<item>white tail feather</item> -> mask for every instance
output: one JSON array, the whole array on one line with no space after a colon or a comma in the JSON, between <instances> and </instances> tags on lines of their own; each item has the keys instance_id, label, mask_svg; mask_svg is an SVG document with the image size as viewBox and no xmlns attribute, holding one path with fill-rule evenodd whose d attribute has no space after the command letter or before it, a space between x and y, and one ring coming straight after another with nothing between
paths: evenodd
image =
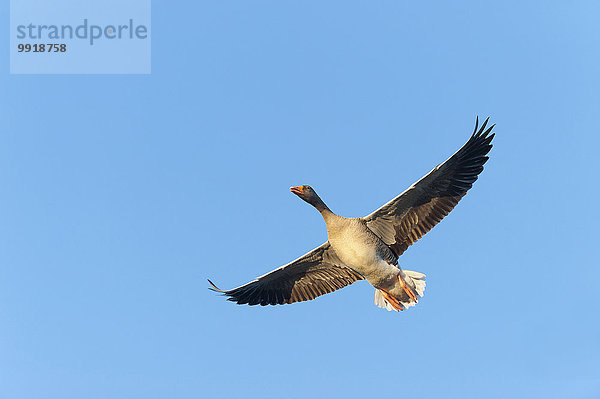
<instances>
[{"instance_id":1,"label":"white tail feather","mask_svg":"<svg viewBox=\"0 0 600 399\"><path fill-rule=\"evenodd\" d=\"M426 278L425 274L420 273L415 271L405 270L404 269L405 276L408 276L412 281L414 285L414 287L417 292L418 296L422 297L426 286L426 281L425 283Z\"/></svg>"}]
</instances>

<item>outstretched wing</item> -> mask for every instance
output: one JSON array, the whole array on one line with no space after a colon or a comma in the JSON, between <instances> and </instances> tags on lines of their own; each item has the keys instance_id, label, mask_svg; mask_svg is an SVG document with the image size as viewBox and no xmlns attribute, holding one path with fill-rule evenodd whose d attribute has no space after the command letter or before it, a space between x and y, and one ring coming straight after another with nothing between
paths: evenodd
<instances>
[{"instance_id":1,"label":"outstretched wing","mask_svg":"<svg viewBox=\"0 0 600 399\"><path fill-rule=\"evenodd\" d=\"M447 160L436 167L429 173L401 194L371 214L364 218L368 227L376 234L399 256L410 246L430 230L449 213L472 186L483 169L483 166L488 159L486 155L492 147L491 142L494 136L491 132L494 125L485 130L489 117L478 131L478 118L473 134L466 144Z\"/></svg>"},{"instance_id":2,"label":"outstretched wing","mask_svg":"<svg viewBox=\"0 0 600 399\"><path fill-rule=\"evenodd\" d=\"M344 266L330 246L329 241L320 246L294 261L262 276L253 281L235 289L224 291L220 290L209 281L215 290L229 297L228 300L241 304L255 305L259 304L263 306L267 305L286 304L310 300L322 295L327 294L351 284L356 281L364 279L362 275L352 269Z\"/></svg>"}]
</instances>

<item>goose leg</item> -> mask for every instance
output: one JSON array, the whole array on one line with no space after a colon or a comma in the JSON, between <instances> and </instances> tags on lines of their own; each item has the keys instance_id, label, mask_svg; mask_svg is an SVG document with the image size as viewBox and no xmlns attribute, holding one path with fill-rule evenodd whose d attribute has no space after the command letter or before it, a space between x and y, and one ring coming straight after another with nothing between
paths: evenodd
<instances>
[{"instance_id":1,"label":"goose leg","mask_svg":"<svg viewBox=\"0 0 600 399\"><path fill-rule=\"evenodd\" d=\"M401 305L399 301L388 292L387 291L383 289L379 289L386 300L396 311L399 311L404 310L403 306Z\"/></svg>"},{"instance_id":2,"label":"goose leg","mask_svg":"<svg viewBox=\"0 0 600 399\"><path fill-rule=\"evenodd\" d=\"M406 283L401 274L400 272L398 275L398 279L403 289L409 297L410 299L416 303L418 302L418 298L417 297L413 291Z\"/></svg>"}]
</instances>

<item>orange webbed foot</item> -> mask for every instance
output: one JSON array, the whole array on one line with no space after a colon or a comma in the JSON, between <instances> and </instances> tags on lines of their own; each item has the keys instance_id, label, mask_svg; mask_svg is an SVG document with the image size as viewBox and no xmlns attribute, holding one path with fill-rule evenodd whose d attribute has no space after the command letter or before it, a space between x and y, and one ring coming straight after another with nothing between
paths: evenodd
<instances>
[{"instance_id":1,"label":"orange webbed foot","mask_svg":"<svg viewBox=\"0 0 600 399\"><path fill-rule=\"evenodd\" d=\"M401 275L402 274L398 274L398 279L401 284L402 288L413 302L417 303L418 302L418 298L417 297L413 291L406 283Z\"/></svg>"},{"instance_id":2,"label":"orange webbed foot","mask_svg":"<svg viewBox=\"0 0 600 399\"><path fill-rule=\"evenodd\" d=\"M383 289L379 289L386 300L396 311L400 311L405 309L404 308L400 302L388 292L387 291Z\"/></svg>"}]
</instances>

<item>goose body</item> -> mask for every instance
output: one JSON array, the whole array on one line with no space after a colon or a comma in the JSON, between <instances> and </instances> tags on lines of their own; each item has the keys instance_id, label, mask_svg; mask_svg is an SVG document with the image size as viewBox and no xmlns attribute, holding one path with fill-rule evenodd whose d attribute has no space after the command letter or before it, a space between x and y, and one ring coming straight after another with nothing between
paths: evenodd
<instances>
[{"instance_id":1,"label":"goose body","mask_svg":"<svg viewBox=\"0 0 600 399\"><path fill-rule=\"evenodd\" d=\"M477 120L473 134L464 146L401 194L368 216L359 218L346 218L333 213L310 186L291 187L290 191L315 207L321 214L326 224L328 239L325 243L294 261L235 289L222 291L209 281L213 289L226 295L229 300L239 304L260 305L286 304L314 299L321 295L335 291L356 281L366 279L375 289L375 305L390 310L403 310L416 304L425 287L425 274L401 269L398 264L398 259L406 249L430 230L449 213L472 186L482 171L491 147L493 125L486 130L487 119L479 129Z\"/></svg>"},{"instance_id":2,"label":"goose body","mask_svg":"<svg viewBox=\"0 0 600 399\"><path fill-rule=\"evenodd\" d=\"M340 260L346 265L359 272L369 283L375 287L381 286L386 281L397 274L397 258L386 244L374 233L369 229L361 218L347 218L330 213L323 216L327 227L328 241Z\"/></svg>"}]
</instances>

